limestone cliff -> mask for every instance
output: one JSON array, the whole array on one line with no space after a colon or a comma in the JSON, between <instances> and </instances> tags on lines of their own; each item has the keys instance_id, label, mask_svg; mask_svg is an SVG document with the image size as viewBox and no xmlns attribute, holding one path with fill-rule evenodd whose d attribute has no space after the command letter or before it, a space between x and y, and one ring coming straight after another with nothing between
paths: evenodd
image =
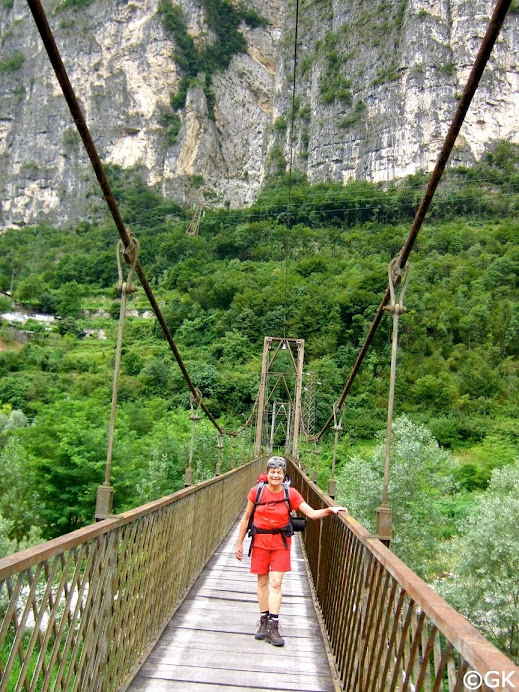
<instances>
[{"instance_id":1,"label":"limestone cliff","mask_svg":"<svg viewBox=\"0 0 519 692\"><path fill-rule=\"evenodd\" d=\"M249 0L233 3L241 12L254 11L261 22L240 21L239 30L246 40L222 69L191 79L180 107L170 100L186 82L179 37L165 26L157 0L62 0L43 3L59 49L103 161L139 169L144 179L166 196L185 204L241 206L251 203L269 171L283 169L292 153L294 169L305 171L311 181L360 179L384 181L431 169L487 26L494 3L479 0L300 0L299 14L294 131L290 141L291 91L293 67L295 3L282 0ZM46 220L60 225L98 215L102 206L99 190L25 1L3 0L0 10L0 229ZM457 164L471 162L497 139L519 142L517 106L519 87L519 14L510 13L459 140L454 159ZM199 51L219 41L208 16L208 8L224 0L177 0L188 34Z\"/></svg>"}]
</instances>

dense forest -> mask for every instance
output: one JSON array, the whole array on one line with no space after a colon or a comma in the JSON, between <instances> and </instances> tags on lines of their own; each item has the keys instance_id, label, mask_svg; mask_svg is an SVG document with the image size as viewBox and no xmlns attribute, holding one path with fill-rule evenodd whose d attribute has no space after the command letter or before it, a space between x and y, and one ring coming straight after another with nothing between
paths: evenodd
<instances>
[{"instance_id":1,"label":"dense forest","mask_svg":"<svg viewBox=\"0 0 519 692\"><path fill-rule=\"evenodd\" d=\"M457 606L474 615L479 606L465 603L455 588L478 572L455 564L461 545L471 545L474 530L494 531L491 507L507 507L508 553L491 567L498 573L503 560L518 573L519 412L519 148L502 142L475 166L448 170L411 257L412 273L401 324L395 411L394 469L389 499L395 510L395 551L430 581L441 580ZM239 429L250 413L258 387L264 335L305 338L306 368L316 380L315 427L320 430L343 388L387 284L387 265L402 247L427 179L418 175L385 188L366 183L308 185L301 176L284 177L281 168L249 209L205 210L197 236L186 235L191 214L144 185L137 171L107 170L125 222L141 243L140 259L195 385L201 390L211 412L227 430ZM5 318L0 324L0 520L0 553L5 554L31 543L65 533L93 521L96 489L103 482L119 306L115 227L109 217L63 230L46 225L6 231L0 238L0 315L18 307L58 316L50 329L33 319L15 329ZM141 288L128 298L112 474L117 512L182 488L190 441L190 394ZM345 406L338 460L339 496L371 529L381 490L380 436L385 426L389 373L391 324L389 316L382 323ZM214 474L217 433L205 419L197 427L195 481ZM518 656L519 634L506 630L500 614L496 628L485 632L512 656ZM332 456L331 436L323 441L321 455L308 455L319 467L319 483L326 488ZM249 452L247 436L233 446L228 439L223 452L223 469ZM519 621L519 592L511 583L504 607Z\"/></svg>"}]
</instances>

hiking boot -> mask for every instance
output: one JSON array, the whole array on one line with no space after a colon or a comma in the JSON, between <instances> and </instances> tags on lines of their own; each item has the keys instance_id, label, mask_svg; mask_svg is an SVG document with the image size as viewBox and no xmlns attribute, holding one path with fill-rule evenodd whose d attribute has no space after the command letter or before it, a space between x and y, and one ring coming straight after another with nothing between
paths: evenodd
<instances>
[{"instance_id":1,"label":"hiking boot","mask_svg":"<svg viewBox=\"0 0 519 692\"><path fill-rule=\"evenodd\" d=\"M260 640L264 640L267 629L268 623L268 615L262 615L257 625L259 625L259 628L255 635L255 639Z\"/></svg>"},{"instance_id":2,"label":"hiking boot","mask_svg":"<svg viewBox=\"0 0 519 692\"><path fill-rule=\"evenodd\" d=\"M269 619L265 635L265 641L270 643L275 646L284 646L285 640L280 636L279 629L279 622Z\"/></svg>"}]
</instances>

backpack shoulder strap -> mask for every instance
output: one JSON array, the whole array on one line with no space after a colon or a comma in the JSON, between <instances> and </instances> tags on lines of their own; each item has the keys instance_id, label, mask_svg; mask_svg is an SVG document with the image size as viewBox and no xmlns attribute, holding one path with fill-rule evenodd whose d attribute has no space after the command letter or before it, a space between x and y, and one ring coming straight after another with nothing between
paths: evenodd
<instances>
[{"instance_id":1,"label":"backpack shoulder strap","mask_svg":"<svg viewBox=\"0 0 519 692\"><path fill-rule=\"evenodd\" d=\"M290 487L288 482L284 481L282 485L283 485L285 501L287 505L287 508L290 516L290 496L289 487Z\"/></svg>"},{"instance_id":2,"label":"backpack shoulder strap","mask_svg":"<svg viewBox=\"0 0 519 692\"><path fill-rule=\"evenodd\" d=\"M283 481L283 489L285 493L285 501L287 504L288 514L290 518L290 481Z\"/></svg>"},{"instance_id":3,"label":"backpack shoulder strap","mask_svg":"<svg viewBox=\"0 0 519 692\"><path fill-rule=\"evenodd\" d=\"M255 500L253 508L249 519L247 532L248 530L249 532L253 524L254 515L257 507L260 502L261 497L263 489L265 485L265 481L260 481L257 486L256 500Z\"/></svg>"},{"instance_id":4,"label":"backpack shoulder strap","mask_svg":"<svg viewBox=\"0 0 519 692\"><path fill-rule=\"evenodd\" d=\"M254 505L254 511L257 505L260 504L261 496L266 483L265 481L260 481L257 486L257 490L256 499Z\"/></svg>"}]
</instances>

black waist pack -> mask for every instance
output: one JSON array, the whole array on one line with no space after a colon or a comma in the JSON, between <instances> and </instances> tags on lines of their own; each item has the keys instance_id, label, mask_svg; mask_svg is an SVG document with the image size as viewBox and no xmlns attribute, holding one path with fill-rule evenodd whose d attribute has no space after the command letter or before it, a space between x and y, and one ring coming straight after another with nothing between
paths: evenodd
<instances>
[{"instance_id":1,"label":"black waist pack","mask_svg":"<svg viewBox=\"0 0 519 692\"><path fill-rule=\"evenodd\" d=\"M301 517L291 516L290 518L290 522L292 526L294 532L301 532L305 530L307 521L306 517Z\"/></svg>"},{"instance_id":2,"label":"black waist pack","mask_svg":"<svg viewBox=\"0 0 519 692\"><path fill-rule=\"evenodd\" d=\"M248 554L250 558L253 543L255 535L260 534L281 534L281 535L285 549L289 548L286 538L292 536L294 533L294 529L292 525L291 520L290 522L281 528L275 529L262 529L257 527L253 524L247 534L251 537L251 541Z\"/></svg>"}]
</instances>

